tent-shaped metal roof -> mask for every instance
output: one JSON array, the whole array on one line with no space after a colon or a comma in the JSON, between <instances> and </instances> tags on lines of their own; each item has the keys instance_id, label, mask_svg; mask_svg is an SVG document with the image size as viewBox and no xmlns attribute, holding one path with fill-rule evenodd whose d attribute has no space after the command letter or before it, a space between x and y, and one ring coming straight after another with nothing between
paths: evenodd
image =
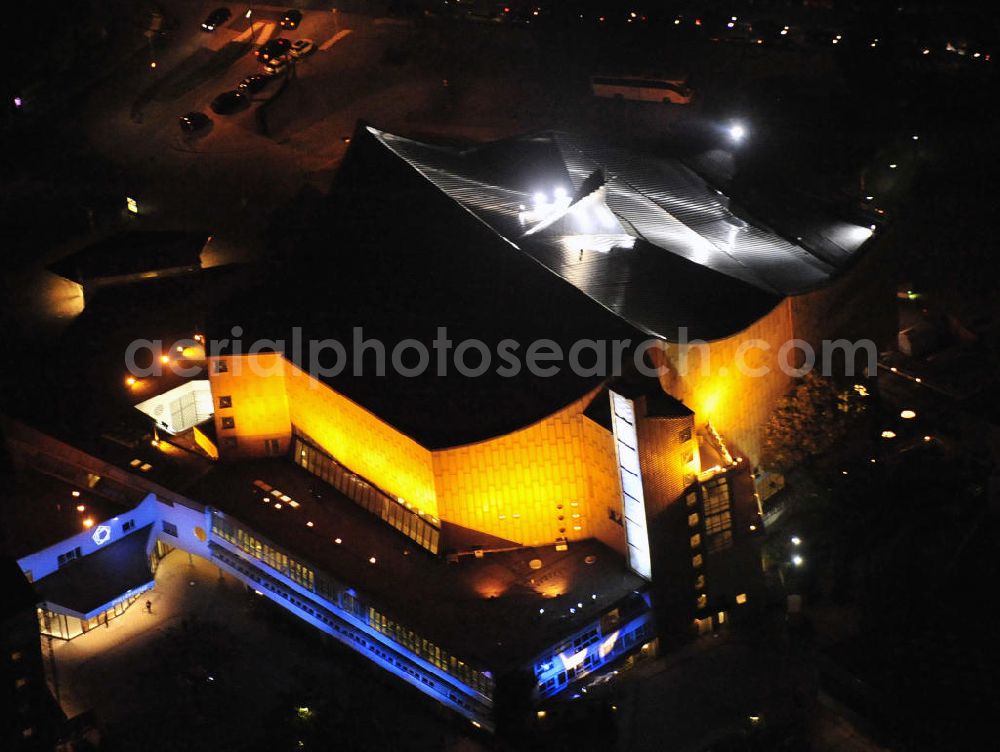
<instances>
[{"instance_id":1,"label":"tent-shaped metal roof","mask_svg":"<svg viewBox=\"0 0 1000 752\"><path fill-rule=\"evenodd\" d=\"M729 199L678 160L657 159L562 132L544 132L465 149L427 145L368 127L369 133L434 185L517 248L641 330L673 340L682 326L702 332L697 336L724 336L748 325L784 297L819 288L845 266L872 233L869 228L834 219L809 218L806 231L800 218L789 222L788 235L734 207ZM716 302L721 298L734 300L743 314L716 313L717 325L711 325L712 311L689 300L702 295Z\"/></svg>"}]
</instances>

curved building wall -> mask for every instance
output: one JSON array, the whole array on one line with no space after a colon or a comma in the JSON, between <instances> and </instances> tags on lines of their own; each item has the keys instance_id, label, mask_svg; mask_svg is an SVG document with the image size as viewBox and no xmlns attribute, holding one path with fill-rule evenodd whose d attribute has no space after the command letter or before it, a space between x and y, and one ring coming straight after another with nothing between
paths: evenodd
<instances>
[{"instance_id":1,"label":"curved building wall","mask_svg":"<svg viewBox=\"0 0 1000 752\"><path fill-rule=\"evenodd\" d=\"M561 538L574 541L597 535L594 516L605 513L607 505L618 503L613 444L610 434L585 418L583 411L596 392L592 392L534 425L488 441L435 452L433 456L440 514L443 519L525 545L549 545ZM604 441L591 428L604 431Z\"/></svg>"},{"instance_id":2,"label":"curved building wall","mask_svg":"<svg viewBox=\"0 0 1000 752\"><path fill-rule=\"evenodd\" d=\"M366 410L286 361L286 385L291 423L342 464L384 490L429 515L439 516L435 490L431 452Z\"/></svg>"},{"instance_id":3,"label":"curved building wall","mask_svg":"<svg viewBox=\"0 0 1000 752\"><path fill-rule=\"evenodd\" d=\"M363 408L273 353L254 356L224 356L224 368L209 364L222 457L240 458L287 454L293 430L299 432L349 470L424 514L524 545L546 545L595 537L621 553L625 548L618 466L612 433L583 414L592 399L608 399L595 390L533 425L480 443L436 451L428 450ZM682 472L679 452L660 436L649 439L661 454L669 449L670 478ZM679 493L681 476L667 484ZM249 359L260 359L255 367Z\"/></svg>"},{"instance_id":4,"label":"curved building wall","mask_svg":"<svg viewBox=\"0 0 1000 752\"><path fill-rule=\"evenodd\" d=\"M665 391L694 411L696 424L700 427L709 421L729 444L734 456L747 456L753 464L759 461L763 429L777 401L790 388L791 378L778 366L782 344L794 338L793 316L790 299L785 299L768 314L738 334L706 344L690 344L686 360L679 345L664 342L655 354L666 367L660 379ZM790 353L790 362L797 366L794 353ZM737 368L740 361L746 368Z\"/></svg>"}]
</instances>

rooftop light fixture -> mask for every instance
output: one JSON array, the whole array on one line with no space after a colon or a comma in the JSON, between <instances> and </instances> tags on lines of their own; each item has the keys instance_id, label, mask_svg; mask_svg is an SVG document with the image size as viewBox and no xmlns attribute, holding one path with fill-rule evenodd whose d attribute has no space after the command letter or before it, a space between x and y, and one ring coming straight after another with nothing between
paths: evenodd
<instances>
[{"instance_id":1,"label":"rooftop light fixture","mask_svg":"<svg viewBox=\"0 0 1000 752\"><path fill-rule=\"evenodd\" d=\"M900 418L907 420L913 420L916 416L916 412L911 409L905 409L900 412Z\"/></svg>"}]
</instances>

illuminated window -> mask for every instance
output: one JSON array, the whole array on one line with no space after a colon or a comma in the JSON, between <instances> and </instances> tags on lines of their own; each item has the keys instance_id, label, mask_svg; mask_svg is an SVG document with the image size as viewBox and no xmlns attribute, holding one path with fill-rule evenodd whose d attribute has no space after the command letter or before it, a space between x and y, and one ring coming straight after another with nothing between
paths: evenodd
<instances>
[{"instance_id":1,"label":"illuminated window","mask_svg":"<svg viewBox=\"0 0 1000 752\"><path fill-rule=\"evenodd\" d=\"M704 574L699 574L695 580L695 589L700 591L704 589L706 581Z\"/></svg>"},{"instance_id":2,"label":"illuminated window","mask_svg":"<svg viewBox=\"0 0 1000 752\"><path fill-rule=\"evenodd\" d=\"M684 443L690 441L692 438L692 428L688 427L679 432L678 438L680 442Z\"/></svg>"},{"instance_id":3,"label":"illuminated window","mask_svg":"<svg viewBox=\"0 0 1000 752\"><path fill-rule=\"evenodd\" d=\"M226 361L221 359L214 362L214 373L224 373L228 372L228 365Z\"/></svg>"},{"instance_id":4,"label":"illuminated window","mask_svg":"<svg viewBox=\"0 0 1000 752\"><path fill-rule=\"evenodd\" d=\"M18 677L15 682L15 687L19 689L27 685L28 681L26 677Z\"/></svg>"},{"instance_id":5,"label":"illuminated window","mask_svg":"<svg viewBox=\"0 0 1000 752\"><path fill-rule=\"evenodd\" d=\"M698 496L696 492L692 491L686 495L686 505L689 507L694 506L698 500Z\"/></svg>"},{"instance_id":6,"label":"illuminated window","mask_svg":"<svg viewBox=\"0 0 1000 752\"><path fill-rule=\"evenodd\" d=\"M700 593L696 601L698 609L703 609L707 607L707 595L704 593Z\"/></svg>"},{"instance_id":7,"label":"illuminated window","mask_svg":"<svg viewBox=\"0 0 1000 752\"><path fill-rule=\"evenodd\" d=\"M731 528L731 515L728 510L719 514L710 515L706 516L705 523L706 532L710 534L716 534Z\"/></svg>"},{"instance_id":8,"label":"illuminated window","mask_svg":"<svg viewBox=\"0 0 1000 752\"><path fill-rule=\"evenodd\" d=\"M20 661L23 655L21 651L15 651L10 654L10 659L12 662L16 662Z\"/></svg>"},{"instance_id":9,"label":"illuminated window","mask_svg":"<svg viewBox=\"0 0 1000 752\"><path fill-rule=\"evenodd\" d=\"M235 429L235 418L231 416L222 417L221 424L223 429Z\"/></svg>"},{"instance_id":10,"label":"illuminated window","mask_svg":"<svg viewBox=\"0 0 1000 752\"><path fill-rule=\"evenodd\" d=\"M219 405L220 409L231 408L232 406L232 397L227 395L228 396L219 396Z\"/></svg>"},{"instance_id":11,"label":"illuminated window","mask_svg":"<svg viewBox=\"0 0 1000 752\"><path fill-rule=\"evenodd\" d=\"M34 732L33 727L27 727L22 730L22 738L29 738L33 736Z\"/></svg>"},{"instance_id":12,"label":"illuminated window","mask_svg":"<svg viewBox=\"0 0 1000 752\"><path fill-rule=\"evenodd\" d=\"M698 525L699 519L699 515L696 513L691 513L688 517L688 523L689 527L693 527Z\"/></svg>"},{"instance_id":13,"label":"illuminated window","mask_svg":"<svg viewBox=\"0 0 1000 752\"><path fill-rule=\"evenodd\" d=\"M692 549L699 547L701 544L701 538L700 534L696 533L690 537L690 545Z\"/></svg>"},{"instance_id":14,"label":"illuminated window","mask_svg":"<svg viewBox=\"0 0 1000 752\"><path fill-rule=\"evenodd\" d=\"M703 556L699 553L692 557L692 566L695 568L700 568L703 563Z\"/></svg>"},{"instance_id":15,"label":"illuminated window","mask_svg":"<svg viewBox=\"0 0 1000 752\"><path fill-rule=\"evenodd\" d=\"M736 602L738 605L742 605L746 603L748 599L746 593L741 593L736 595Z\"/></svg>"}]
</instances>

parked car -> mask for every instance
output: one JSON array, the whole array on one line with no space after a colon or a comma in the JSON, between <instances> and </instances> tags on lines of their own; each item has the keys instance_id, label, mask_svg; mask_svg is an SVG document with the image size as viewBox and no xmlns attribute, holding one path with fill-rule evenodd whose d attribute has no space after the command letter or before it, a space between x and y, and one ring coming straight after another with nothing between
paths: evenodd
<instances>
[{"instance_id":1,"label":"parked car","mask_svg":"<svg viewBox=\"0 0 1000 752\"><path fill-rule=\"evenodd\" d=\"M231 18L232 13L228 7L219 7L211 12L202 24L202 29L207 32L212 32Z\"/></svg>"},{"instance_id":2,"label":"parked car","mask_svg":"<svg viewBox=\"0 0 1000 752\"><path fill-rule=\"evenodd\" d=\"M204 112L194 111L181 116L179 120L181 130L185 133L194 133L205 130L211 126L213 121Z\"/></svg>"},{"instance_id":3,"label":"parked car","mask_svg":"<svg viewBox=\"0 0 1000 752\"><path fill-rule=\"evenodd\" d=\"M270 77L262 74L256 74L246 78L238 84L237 89L239 91L252 94L262 90L271 81Z\"/></svg>"},{"instance_id":4,"label":"parked car","mask_svg":"<svg viewBox=\"0 0 1000 752\"><path fill-rule=\"evenodd\" d=\"M292 58L302 58L312 53L315 49L315 45L313 41L309 39L298 39L291 44L290 54Z\"/></svg>"},{"instance_id":5,"label":"parked car","mask_svg":"<svg viewBox=\"0 0 1000 752\"><path fill-rule=\"evenodd\" d=\"M296 9L288 9L280 22L280 27L295 30L299 25L303 16L302 12Z\"/></svg>"},{"instance_id":6,"label":"parked car","mask_svg":"<svg viewBox=\"0 0 1000 752\"><path fill-rule=\"evenodd\" d=\"M216 114L225 115L234 113L246 107L249 103L249 97L244 93L238 90L231 90L220 94L212 101L210 107Z\"/></svg>"},{"instance_id":7,"label":"parked car","mask_svg":"<svg viewBox=\"0 0 1000 752\"><path fill-rule=\"evenodd\" d=\"M278 37L270 40L260 47L255 53L258 58L261 62L266 64L273 60L281 59L287 56L291 47L291 41L285 38Z\"/></svg>"},{"instance_id":8,"label":"parked car","mask_svg":"<svg viewBox=\"0 0 1000 752\"><path fill-rule=\"evenodd\" d=\"M264 65L262 69L262 74L267 77L274 77L279 75L285 73L289 65L287 58L279 58L277 59L273 59Z\"/></svg>"}]
</instances>

